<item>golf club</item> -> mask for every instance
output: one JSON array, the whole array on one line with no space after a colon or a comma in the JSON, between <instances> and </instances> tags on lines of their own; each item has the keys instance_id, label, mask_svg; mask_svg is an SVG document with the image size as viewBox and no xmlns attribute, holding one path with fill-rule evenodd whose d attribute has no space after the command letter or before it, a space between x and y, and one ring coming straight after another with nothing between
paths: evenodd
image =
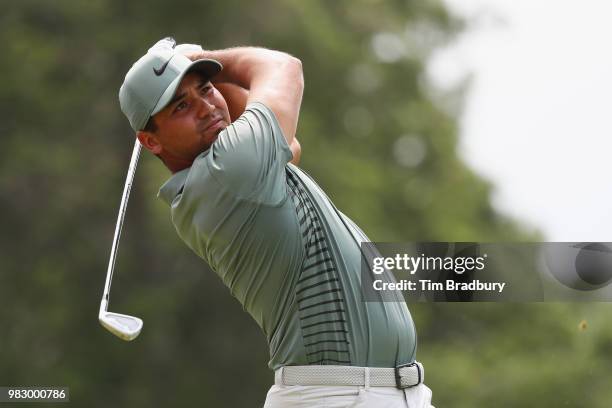
<instances>
[{"instance_id":1,"label":"golf club","mask_svg":"<svg viewBox=\"0 0 612 408\"><path fill-rule=\"evenodd\" d=\"M99 314L99 320L102 325L112 333L124 340L129 341L135 339L139 334L143 325L143 321L139 318L118 313L108 312L109 294L118 246L121 234L122 227L130 192L141 149L141 143L136 139L130 162L120 206L107 272L105 287L100 305Z\"/></svg>"}]
</instances>

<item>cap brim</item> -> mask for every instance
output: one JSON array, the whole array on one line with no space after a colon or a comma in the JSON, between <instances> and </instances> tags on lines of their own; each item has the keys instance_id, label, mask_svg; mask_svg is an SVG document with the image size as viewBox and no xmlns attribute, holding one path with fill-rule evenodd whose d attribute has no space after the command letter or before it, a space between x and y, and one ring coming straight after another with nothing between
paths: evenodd
<instances>
[{"instance_id":1,"label":"cap brim","mask_svg":"<svg viewBox=\"0 0 612 408\"><path fill-rule=\"evenodd\" d=\"M152 116L164 109L168 103L172 100L181 81L185 75L191 72L200 72L207 80L211 79L222 70L222 65L218 61L210 59L201 59L194 61L189 65L188 65L182 73L174 79L166 89L155 106L150 116Z\"/></svg>"}]
</instances>

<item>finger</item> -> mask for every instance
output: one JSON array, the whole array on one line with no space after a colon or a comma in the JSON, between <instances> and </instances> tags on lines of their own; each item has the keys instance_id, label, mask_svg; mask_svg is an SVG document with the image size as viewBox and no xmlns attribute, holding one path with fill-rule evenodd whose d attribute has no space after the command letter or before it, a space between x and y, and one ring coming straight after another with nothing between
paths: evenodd
<instances>
[{"instance_id":1,"label":"finger","mask_svg":"<svg viewBox=\"0 0 612 408\"><path fill-rule=\"evenodd\" d=\"M175 51L180 53L193 60L201 58L200 56L203 50L201 46L196 44L180 44L175 46Z\"/></svg>"}]
</instances>

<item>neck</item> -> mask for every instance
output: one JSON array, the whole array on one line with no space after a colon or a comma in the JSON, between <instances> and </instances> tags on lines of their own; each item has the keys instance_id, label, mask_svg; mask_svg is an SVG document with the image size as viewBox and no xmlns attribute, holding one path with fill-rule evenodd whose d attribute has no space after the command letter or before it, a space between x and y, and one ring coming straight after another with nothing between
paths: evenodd
<instances>
[{"instance_id":1,"label":"neck","mask_svg":"<svg viewBox=\"0 0 612 408\"><path fill-rule=\"evenodd\" d=\"M189 160L176 158L163 157L162 155L158 155L158 156L169 170L174 174L186 168L191 167L193 160Z\"/></svg>"}]
</instances>

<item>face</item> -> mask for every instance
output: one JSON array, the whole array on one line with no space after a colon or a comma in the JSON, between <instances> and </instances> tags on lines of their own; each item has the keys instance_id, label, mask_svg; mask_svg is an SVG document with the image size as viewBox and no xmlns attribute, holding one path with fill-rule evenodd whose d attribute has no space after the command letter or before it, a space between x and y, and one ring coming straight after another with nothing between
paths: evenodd
<instances>
[{"instance_id":1,"label":"face","mask_svg":"<svg viewBox=\"0 0 612 408\"><path fill-rule=\"evenodd\" d=\"M209 148L217 138L220 132L230 124L230 117L226 101L220 93L209 81L203 80L198 73L189 73L182 80L172 100L165 108L154 116L157 129L154 133L140 131L138 137L145 147L162 158L168 167L178 167L172 164L190 166L197 155Z\"/></svg>"}]
</instances>

